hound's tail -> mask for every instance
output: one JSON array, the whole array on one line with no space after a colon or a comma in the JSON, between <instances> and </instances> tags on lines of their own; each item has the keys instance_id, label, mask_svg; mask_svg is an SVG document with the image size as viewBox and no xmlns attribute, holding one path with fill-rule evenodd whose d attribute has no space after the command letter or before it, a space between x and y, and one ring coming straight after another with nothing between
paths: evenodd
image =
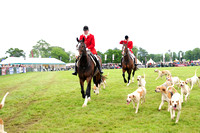
<instances>
[{"instance_id":1,"label":"hound's tail","mask_svg":"<svg viewBox=\"0 0 200 133\"><path fill-rule=\"evenodd\" d=\"M195 77L196 75L196 73L199 68L196 68L195 73Z\"/></svg>"},{"instance_id":2,"label":"hound's tail","mask_svg":"<svg viewBox=\"0 0 200 133\"><path fill-rule=\"evenodd\" d=\"M102 75L103 78L107 79L108 75L109 77L109 71L107 75Z\"/></svg>"},{"instance_id":3,"label":"hound's tail","mask_svg":"<svg viewBox=\"0 0 200 133\"><path fill-rule=\"evenodd\" d=\"M171 88L173 90L174 90L175 93L177 93L177 91L173 86L169 86L168 88L167 86L167 90Z\"/></svg>"},{"instance_id":4,"label":"hound's tail","mask_svg":"<svg viewBox=\"0 0 200 133\"><path fill-rule=\"evenodd\" d=\"M9 93L8 91L3 98L0 105L0 109L4 107L5 101L6 98Z\"/></svg>"}]
</instances>

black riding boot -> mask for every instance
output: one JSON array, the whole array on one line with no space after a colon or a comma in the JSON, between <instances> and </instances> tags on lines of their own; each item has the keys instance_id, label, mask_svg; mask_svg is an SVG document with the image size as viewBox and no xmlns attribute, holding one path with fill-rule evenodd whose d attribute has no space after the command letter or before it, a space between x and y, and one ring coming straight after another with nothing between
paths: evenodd
<instances>
[{"instance_id":1,"label":"black riding boot","mask_svg":"<svg viewBox=\"0 0 200 133\"><path fill-rule=\"evenodd\" d=\"M75 72L71 74L74 75L76 76L77 74L77 60L76 58L75 65Z\"/></svg>"},{"instance_id":2,"label":"black riding boot","mask_svg":"<svg viewBox=\"0 0 200 133\"><path fill-rule=\"evenodd\" d=\"M118 66L122 67L122 59L124 58L121 58L121 64Z\"/></svg>"},{"instance_id":3,"label":"black riding boot","mask_svg":"<svg viewBox=\"0 0 200 133\"><path fill-rule=\"evenodd\" d=\"M95 59L96 64L100 72L100 74L104 74L103 73L99 60Z\"/></svg>"},{"instance_id":4,"label":"black riding boot","mask_svg":"<svg viewBox=\"0 0 200 133\"><path fill-rule=\"evenodd\" d=\"M136 64L136 61L134 57L134 63L137 71L138 69L137 65L139 64Z\"/></svg>"}]
</instances>

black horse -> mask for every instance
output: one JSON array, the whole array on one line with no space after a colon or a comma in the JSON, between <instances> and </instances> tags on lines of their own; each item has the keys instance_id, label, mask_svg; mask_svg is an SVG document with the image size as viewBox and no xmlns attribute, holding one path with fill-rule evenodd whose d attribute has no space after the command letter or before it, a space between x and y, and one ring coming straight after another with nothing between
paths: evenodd
<instances>
[{"instance_id":1,"label":"black horse","mask_svg":"<svg viewBox=\"0 0 200 133\"><path fill-rule=\"evenodd\" d=\"M90 57L92 57L92 54L89 55L86 50L86 46L84 42L84 37L83 40L79 40L77 37L79 54L80 55L79 60L77 66L78 66L77 70L79 77L79 81L80 81L82 97L85 99L84 103L82 107L88 106L87 105L88 101L92 100L91 99L90 97L91 87L91 81L93 77L93 82L98 88L101 82L101 75L99 71L95 65L94 60ZM87 85L86 94L84 90L84 85L85 80L87 81ZM101 65L101 58L98 56Z\"/></svg>"},{"instance_id":2,"label":"black horse","mask_svg":"<svg viewBox=\"0 0 200 133\"><path fill-rule=\"evenodd\" d=\"M131 73L133 70L132 77L132 82L134 82L134 75L137 68L135 65L133 60L130 56L129 51L127 47L127 44L123 44L123 53L124 53L122 61L122 69L123 73L122 75L124 79L124 82L127 83L127 81L125 77L125 73L127 70L128 76L128 82L127 86L129 86L130 82Z\"/></svg>"}]
</instances>

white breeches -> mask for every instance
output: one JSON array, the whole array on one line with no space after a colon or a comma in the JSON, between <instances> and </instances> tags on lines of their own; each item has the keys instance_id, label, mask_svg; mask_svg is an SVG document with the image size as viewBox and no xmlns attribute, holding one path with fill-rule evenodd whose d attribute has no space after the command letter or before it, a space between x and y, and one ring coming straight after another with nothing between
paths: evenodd
<instances>
[{"instance_id":1,"label":"white breeches","mask_svg":"<svg viewBox=\"0 0 200 133\"><path fill-rule=\"evenodd\" d=\"M129 51L129 55L130 54L132 59L134 60L135 57L134 54Z\"/></svg>"},{"instance_id":2,"label":"white breeches","mask_svg":"<svg viewBox=\"0 0 200 133\"><path fill-rule=\"evenodd\" d=\"M95 58L99 61L99 59L96 54L94 54Z\"/></svg>"}]
</instances>

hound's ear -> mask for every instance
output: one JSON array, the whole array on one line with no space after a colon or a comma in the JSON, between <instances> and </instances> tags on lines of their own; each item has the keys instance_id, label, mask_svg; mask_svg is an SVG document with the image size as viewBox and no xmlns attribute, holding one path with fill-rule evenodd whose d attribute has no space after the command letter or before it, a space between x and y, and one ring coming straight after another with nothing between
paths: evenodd
<instances>
[{"instance_id":1,"label":"hound's ear","mask_svg":"<svg viewBox=\"0 0 200 133\"><path fill-rule=\"evenodd\" d=\"M165 88L162 88L163 91L165 91Z\"/></svg>"},{"instance_id":2,"label":"hound's ear","mask_svg":"<svg viewBox=\"0 0 200 133\"><path fill-rule=\"evenodd\" d=\"M83 36L82 42L86 41L85 40L85 38Z\"/></svg>"},{"instance_id":3,"label":"hound's ear","mask_svg":"<svg viewBox=\"0 0 200 133\"><path fill-rule=\"evenodd\" d=\"M140 76L143 78L144 78L144 76Z\"/></svg>"},{"instance_id":4,"label":"hound's ear","mask_svg":"<svg viewBox=\"0 0 200 133\"><path fill-rule=\"evenodd\" d=\"M132 99L133 98L136 96L132 95Z\"/></svg>"},{"instance_id":5,"label":"hound's ear","mask_svg":"<svg viewBox=\"0 0 200 133\"><path fill-rule=\"evenodd\" d=\"M179 106L179 101L177 103Z\"/></svg>"},{"instance_id":6,"label":"hound's ear","mask_svg":"<svg viewBox=\"0 0 200 133\"><path fill-rule=\"evenodd\" d=\"M78 38L76 38L77 42L80 42Z\"/></svg>"},{"instance_id":7,"label":"hound's ear","mask_svg":"<svg viewBox=\"0 0 200 133\"><path fill-rule=\"evenodd\" d=\"M171 99L169 102L171 106L172 104Z\"/></svg>"}]
</instances>

